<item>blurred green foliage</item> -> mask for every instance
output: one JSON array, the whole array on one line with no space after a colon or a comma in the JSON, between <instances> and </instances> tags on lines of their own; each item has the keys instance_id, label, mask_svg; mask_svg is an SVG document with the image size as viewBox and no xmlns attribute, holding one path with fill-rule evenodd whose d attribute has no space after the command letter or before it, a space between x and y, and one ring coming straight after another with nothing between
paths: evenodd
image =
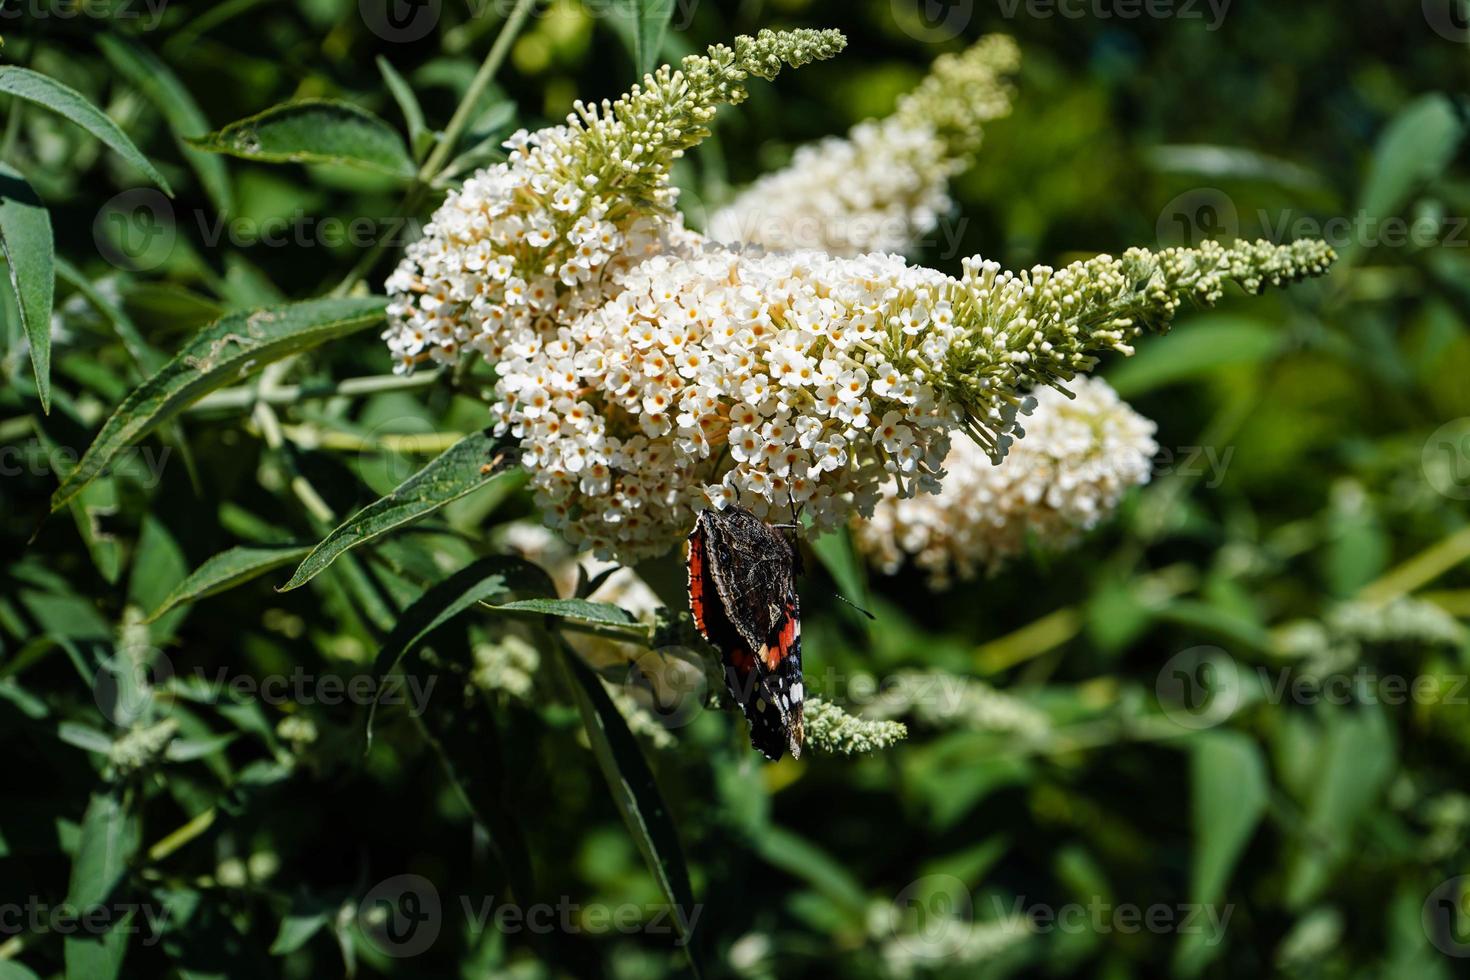
<instances>
[{"instance_id":1,"label":"blurred green foliage","mask_svg":"<svg viewBox=\"0 0 1470 980\"><path fill-rule=\"evenodd\" d=\"M202 154L185 140L293 99L341 99L392 122L419 161L460 103L513 5L322 0L100 5L77 17L38 0L6 4L4 61L64 82L107 112L177 192L165 199L136 167L58 114L10 98L0 152L47 206L59 256L50 415L40 412L14 289L4 284L0 503L0 732L12 764L0 809L0 976L547 976L772 975L1452 977L1463 957L1470 716L1466 703L1470 470L1470 189L1463 170L1465 33L1460 2L1229 3L1169 5L1173 17L1098 17L1128 4L1063 5L891 0L785 0L667 4L666 59L767 26L835 26L850 37L846 54L755 88L681 172L690 223L805 142L886 111L937 54L993 30L1015 34L1025 54L1013 116L990 127L977 164L956 186L959 220L919 258L947 272L976 252L1012 267L1217 232L1282 239L1325 231L1344 259L1323 283L1221 306L1105 373L1161 430L1159 472L1118 519L1069 555L1036 555L991 580L930 596L917 576L866 582L871 626L829 596L862 583L840 547L805 582L808 685L856 711L901 673L924 676L953 711L909 710L911 740L875 755L761 763L733 713L702 709L630 738L604 688L535 615L455 617L405 657L401 704L383 704L368 753L365 731L378 651L430 586L469 567L497 604L538 593L534 568L489 566L503 524L535 516L515 480L499 480L340 560L301 590L274 592L307 547L486 421L484 405L446 384L320 393L336 379L385 376L390 358L369 330L266 370L260 396L225 390L165 424L49 520L49 497L117 403L218 316L330 293L381 242L362 278L374 289L433 194L409 197L395 175L338 164L274 164ZM638 24L618 3L539 4L471 113L464 145L563 116L574 98L614 97L632 82ZM261 575L146 619L207 559L239 546L214 587L246 568ZM429 135L414 139L378 58L417 96ZM639 571L678 611L681 573L674 559ZM115 929L75 928L64 905L105 908ZM693 924L692 957L678 947L668 895ZM607 669L615 693L639 688L626 668ZM382 897L413 927L374 919ZM519 917L540 906L557 925L543 930ZM367 240L328 230L366 217Z\"/></svg>"}]
</instances>

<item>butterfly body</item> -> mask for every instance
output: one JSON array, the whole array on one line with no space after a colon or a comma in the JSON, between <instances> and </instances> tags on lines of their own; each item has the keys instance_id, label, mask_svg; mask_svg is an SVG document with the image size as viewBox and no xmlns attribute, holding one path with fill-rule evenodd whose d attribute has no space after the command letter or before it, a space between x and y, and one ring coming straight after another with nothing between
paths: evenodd
<instances>
[{"instance_id":1,"label":"butterfly body","mask_svg":"<svg viewBox=\"0 0 1470 980\"><path fill-rule=\"evenodd\" d=\"M804 696L801 668L799 599L794 582L800 568L799 553L784 533L743 508L732 506L719 511L702 510L689 537L689 589L691 610L700 633L720 651L727 688L749 721L752 745L770 759L778 759L787 751L799 758L803 739L802 713Z\"/></svg>"}]
</instances>

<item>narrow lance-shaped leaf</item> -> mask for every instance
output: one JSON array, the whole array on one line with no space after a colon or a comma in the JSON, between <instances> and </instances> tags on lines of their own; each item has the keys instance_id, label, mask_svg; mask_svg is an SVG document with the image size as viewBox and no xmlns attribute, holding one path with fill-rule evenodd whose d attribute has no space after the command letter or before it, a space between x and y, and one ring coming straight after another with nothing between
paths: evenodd
<instances>
[{"instance_id":1,"label":"narrow lance-shaped leaf","mask_svg":"<svg viewBox=\"0 0 1470 980\"><path fill-rule=\"evenodd\" d=\"M554 586L544 570L522 558L501 555L482 558L433 586L403 612L392 632L384 642L374 663L374 674L380 678L394 670L401 659L437 629L479 602L503 601L515 595L554 593ZM367 740L370 747L377 703L376 697L368 713Z\"/></svg>"},{"instance_id":2,"label":"narrow lance-shaped leaf","mask_svg":"<svg viewBox=\"0 0 1470 980\"><path fill-rule=\"evenodd\" d=\"M145 621L151 623L178 605L202 599L246 583L271 570L298 560L311 551L310 546L260 547L242 546L233 548L211 557L179 583Z\"/></svg>"},{"instance_id":3,"label":"narrow lance-shaped leaf","mask_svg":"<svg viewBox=\"0 0 1470 980\"><path fill-rule=\"evenodd\" d=\"M22 175L0 162L0 248L4 253L30 350L30 356L43 409L50 414L50 385L51 323L55 277L55 254L52 228L46 208Z\"/></svg>"},{"instance_id":4,"label":"narrow lance-shaped leaf","mask_svg":"<svg viewBox=\"0 0 1470 980\"><path fill-rule=\"evenodd\" d=\"M563 642L564 659L574 679L573 689L589 740L615 802L648 867L670 905L675 928L692 969L699 974L689 930L695 906L684 856L673 821L642 751L597 675Z\"/></svg>"},{"instance_id":5,"label":"narrow lance-shaped leaf","mask_svg":"<svg viewBox=\"0 0 1470 980\"><path fill-rule=\"evenodd\" d=\"M675 0L619 0L618 14L625 19L625 29L639 76L652 71L658 59L669 24L675 9Z\"/></svg>"},{"instance_id":6,"label":"narrow lance-shaped leaf","mask_svg":"<svg viewBox=\"0 0 1470 980\"><path fill-rule=\"evenodd\" d=\"M200 332L177 355L130 394L106 422L78 464L52 496L53 513L107 468L119 453L203 395L234 382L277 359L370 326L382 317L384 300L379 296L311 300L278 308L230 314Z\"/></svg>"},{"instance_id":7,"label":"narrow lance-shaped leaf","mask_svg":"<svg viewBox=\"0 0 1470 980\"><path fill-rule=\"evenodd\" d=\"M84 275L62 256L57 256L55 265L58 278L76 290L100 313L111 323L131 356L145 372L155 371L167 361L168 357L151 345L121 305L109 299Z\"/></svg>"},{"instance_id":8,"label":"narrow lance-shaped leaf","mask_svg":"<svg viewBox=\"0 0 1470 980\"><path fill-rule=\"evenodd\" d=\"M535 598L503 603L495 605L496 610L521 613L538 614L553 618L581 624L620 627L640 627L640 621L630 613L619 606L582 599Z\"/></svg>"},{"instance_id":9,"label":"narrow lance-shaped leaf","mask_svg":"<svg viewBox=\"0 0 1470 980\"><path fill-rule=\"evenodd\" d=\"M285 162L344 165L411 179L417 171L400 135L379 117L350 103L316 99L279 105L188 142L199 149L265 162Z\"/></svg>"},{"instance_id":10,"label":"narrow lance-shaped leaf","mask_svg":"<svg viewBox=\"0 0 1470 980\"><path fill-rule=\"evenodd\" d=\"M80 93L60 82L32 70L15 66L0 67L0 92L38 104L56 112L86 130L140 170L166 193L172 196L171 188L165 179L114 122Z\"/></svg>"},{"instance_id":11,"label":"narrow lance-shaped leaf","mask_svg":"<svg viewBox=\"0 0 1470 980\"><path fill-rule=\"evenodd\" d=\"M187 160L198 175L201 184L218 210L227 213L234 211L233 194L224 162L219 157L187 146L187 138L207 133L210 128L207 118L189 91L168 66L142 46L113 33L101 33L96 41L113 68L141 91L163 116Z\"/></svg>"},{"instance_id":12,"label":"narrow lance-shaped leaf","mask_svg":"<svg viewBox=\"0 0 1470 980\"><path fill-rule=\"evenodd\" d=\"M431 142L429 132L419 101L412 88L387 59L380 55L377 59L377 66L392 95L404 117L409 137L409 143L415 159L419 159L426 153Z\"/></svg>"},{"instance_id":13,"label":"narrow lance-shaped leaf","mask_svg":"<svg viewBox=\"0 0 1470 980\"><path fill-rule=\"evenodd\" d=\"M1193 901L1203 908L1220 902L1234 868L1264 814L1268 800L1269 785L1260 749L1247 737L1234 731L1203 734L1194 746L1191 771L1194 842L1191 877ZM1221 949L1206 942L1204 932L1185 935L1176 951L1176 973L1189 976L1196 975Z\"/></svg>"},{"instance_id":14,"label":"narrow lance-shaped leaf","mask_svg":"<svg viewBox=\"0 0 1470 980\"><path fill-rule=\"evenodd\" d=\"M486 430L465 437L385 496L366 507L334 529L307 557L280 591L286 591L300 587L324 570L344 552L393 530L420 519L452 501L486 485L491 481L509 476L506 466L512 459L497 440Z\"/></svg>"},{"instance_id":15,"label":"narrow lance-shaped leaf","mask_svg":"<svg viewBox=\"0 0 1470 980\"><path fill-rule=\"evenodd\" d=\"M67 901L73 908L86 909L106 904L122 878L139 845L139 829L136 819L128 813L117 792L93 795L83 817L75 856L72 866ZM104 936L68 937L65 942L66 974L68 978L103 978L117 976L126 947L127 925L126 921L116 923Z\"/></svg>"}]
</instances>

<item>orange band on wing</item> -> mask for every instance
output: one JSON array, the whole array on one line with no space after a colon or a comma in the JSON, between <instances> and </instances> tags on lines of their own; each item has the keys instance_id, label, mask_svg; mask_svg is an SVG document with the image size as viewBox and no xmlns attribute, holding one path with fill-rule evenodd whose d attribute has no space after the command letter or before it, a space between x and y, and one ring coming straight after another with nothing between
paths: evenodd
<instances>
[{"instance_id":1,"label":"orange band on wing","mask_svg":"<svg viewBox=\"0 0 1470 980\"><path fill-rule=\"evenodd\" d=\"M691 612L694 618L695 625L701 635L712 642L706 622L705 568L705 558L703 541L697 533L689 538L688 573L688 587Z\"/></svg>"},{"instance_id":2,"label":"orange band on wing","mask_svg":"<svg viewBox=\"0 0 1470 980\"><path fill-rule=\"evenodd\" d=\"M789 609L775 646L764 646L759 654L768 671L774 671L781 662L795 649L800 633L800 621Z\"/></svg>"}]
</instances>

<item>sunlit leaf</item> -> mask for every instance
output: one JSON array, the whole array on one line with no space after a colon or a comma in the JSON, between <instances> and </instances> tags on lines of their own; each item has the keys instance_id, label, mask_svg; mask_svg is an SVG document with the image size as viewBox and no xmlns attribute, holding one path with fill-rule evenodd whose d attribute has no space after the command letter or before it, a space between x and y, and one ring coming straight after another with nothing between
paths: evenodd
<instances>
[{"instance_id":1,"label":"sunlit leaf","mask_svg":"<svg viewBox=\"0 0 1470 980\"><path fill-rule=\"evenodd\" d=\"M380 55L376 62L384 81L403 115L408 132L410 146L416 159L421 158L427 151L432 141L419 101L412 88L387 59Z\"/></svg>"},{"instance_id":2,"label":"sunlit leaf","mask_svg":"<svg viewBox=\"0 0 1470 980\"><path fill-rule=\"evenodd\" d=\"M299 560L311 551L309 546L261 547L240 546L230 549L208 559L176 586L157 608L150 613L146 621L151 622L182 603L193 602L223 592L250 581L271 570Z\"/></svg>"},{"instance_id":3,"label":"sunlit leaf","mask_svg":"<svg viewBox=\"0 0 1470 980\"><path fill-rule=\"evenodd\" d=\"M55 255L52 229L48 211L22 175L0 162L0 248L5 256L21 319L29 344L31 361L43 410L50 412L51 317L55 286Z\"/></svg>"},{"instance_id":4,"label":"sunlit leaf","mask_svg":"<svg viewBox=\"0 0 1470 980\"><path fill-rule=\"evenodd\" d=\"M537 598L497 604L495 609L515 612L543 614L550 618L592 625L633 626L639 624L637 618L619 606L582 599Z\"/></svg>"},{"instance_id":5,"label":"sunlit leaf","mask_svg":"<svg viewBox=\"0 0 1470 980\"><path fill-rule=\"evenodd\" d=\"M616 12L640 77L649 72L657 65L664 39L675 8L675 0L617 0Z\"/></svg>"},{"instance_id":6,"label":"sunlit leaf","mask_svg":"<svg viewBox=\"0 0 1470 980\"><path fill-rule=\"evenodd\" d=\"M189 144L199 149L263 162L344 165L410 179L417 171L400 135L383 120L364 109L345 102L315 99L283 104L231 124L205 136L189 140Z\"/></svg>"},{"instance_id":7,"label":"sunlit leaf","mask_svg":"<svg viewBox=\"0 0 1470 980\"><path fill-rule=\"evenodd\" d=\"M286 591L300 587L324 570L344 552L424 517L447 504L497 480L515 479L514 472L503 468L508 458L499 440L487 430L466 436L387 495L364 508L332 531L306 558L280 591Z\"/></svg>"},{"instance_id":8,"label":"sunlit leaf","mask_svg":"<svg viewBox=\"0 0 1470 980\"><path fill-rule=\"evenodd\" d=\"M98 35L97 43L114 69L142 92L164 117L184 156L197 174L201 184L215 206L222 213L234 212L234 198L226 166L219 157L188 146L187 138L204 134L210 130L207 118L190 92L169 67L142 46L115 33L105 32Z\"/></svg>"},{"instance_id":9,"label":"sunlit leaf","mask_svg":"<svg viewBox=\"0 0 1470 980\"><path fill-rule=\"evenodd\" d=\"M8 94L43 106L61 115L89 132L135 166L166 193L172 196L172 190L165 179L114 122L80 93L60 82L32 70L16 66L2 66L0 70L0 93Z\"/></svg>"},{"instance_id":10,"label":"sunlit leaf","mask_svg":"<svg viewBox=\"0 0 1470 980\"><path fill-rule=\"evenodd\" d=\"M78 464L52 496L52 511L57 510L106 469L121 451L207 393L240 380L274 360L371 326L383 317L384 300L379 296L311 300L278 308L230 314L198 333L177 355L129 395L106 422Z\"/></svg>"}]
</instances>

